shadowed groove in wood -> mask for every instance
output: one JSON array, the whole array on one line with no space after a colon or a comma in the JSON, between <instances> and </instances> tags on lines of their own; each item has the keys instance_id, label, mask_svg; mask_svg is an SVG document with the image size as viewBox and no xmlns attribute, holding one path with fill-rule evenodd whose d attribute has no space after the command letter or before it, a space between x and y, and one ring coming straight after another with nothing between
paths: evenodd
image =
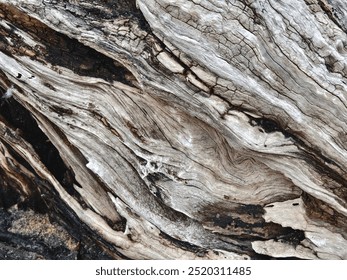
<instances>
[{"instance_id":1,"label":"shadowed groove in wood","mask_svg":"<svg viewBox=\"0 0 347 280\"><path fill-rule=\"evenodd\" d=\"M37 43L35 47L28 46L19 35L11 37L17 39L13 43L17 44L15 48L10 48L7 42L3 42L1 50L13 55L27 55L33 58L52 64L52 66L59 66L70 69L80 75L86 76L99 77L109 81L117 80L127 84L131 84L131 80L134 80L130 72L115 61L105 56L86 46L81 44L75 39L70 38L49 28L49 27L36 19L31 17L12 6L1 4L0 9L3 15L3 19L11 23L8 30L2 28L2 34L15 34L21 29L28 33ZM54 87L46 82L46 86L54 90Z\"/></svg>"}]
</instances>

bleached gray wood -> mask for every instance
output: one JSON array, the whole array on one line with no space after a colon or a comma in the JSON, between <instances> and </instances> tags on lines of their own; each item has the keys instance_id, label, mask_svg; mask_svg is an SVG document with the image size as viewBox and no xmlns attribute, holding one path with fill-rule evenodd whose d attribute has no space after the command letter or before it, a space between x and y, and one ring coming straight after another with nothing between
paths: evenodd
<instances>
[{"instance_id":1,"label":"bleached gray wood","mask_svg":"<svg viewBox=\"0 0 347 280\"><path fill-rule=\"evenodd\" d=\"M149 26L134 16L112 14L113 9L97 1L11 1L1 1L3 7L11 5L56 31L72 38L114 60L128 70L127 83L80 75L65 67L53 66L45 60L46 46L40 47L31 34L17 26L15 32L28 48L27 52L12 56L0 51L0 68L7 78L4 89L13 85L13 96L34 115L42 130L57 149L66 165L74 171L76 182L75 189L88 208L82 207L51 174L43 172L39 160L31 160L32 152L19 150L36 171L46 177L81 220L124 255L131 258L256 258L260 256L335 259L347 259L346 222L347 120L346 37L346 4L342 1L236 1L138 0L136 4ZM195 246L203 253L191 252L164 238L161 232L173 238ZM110 225L118 222L126 218L126 232L114 231ZM291 240L284 232L285 227L304 236ZM0 28L8 29L11 22L3 17ZM100 14L91 12L90 7L101 10ZM1 140L11 144L4 135Z\"/></svg>"}]
</instances>

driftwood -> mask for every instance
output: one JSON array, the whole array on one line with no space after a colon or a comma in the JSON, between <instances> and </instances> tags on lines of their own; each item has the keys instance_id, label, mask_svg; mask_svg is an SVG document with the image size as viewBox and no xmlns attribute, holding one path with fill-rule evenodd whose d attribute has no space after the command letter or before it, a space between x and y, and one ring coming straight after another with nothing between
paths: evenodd
<instances>
[{"instance_id":1,"label":"driftwood","mask_svg":"<svg viewBox=\"0 0 347 280\"><path fill-rule=\"evenodd\" d=\"M0 82L2 94L0 126L0 168L1 205L7 216L25 210L50 216L51 227L64 227L64 246L69 253L58 257L83 258L88 246L94 246L92 258L166 259L260 259L266 258L347 259L347 4L342 0L245 1L189 0L85 1L0 0ZM10 224L0 229L3 237L14 232L22 238L29 235Z\"/></svg>"}]
</instances>

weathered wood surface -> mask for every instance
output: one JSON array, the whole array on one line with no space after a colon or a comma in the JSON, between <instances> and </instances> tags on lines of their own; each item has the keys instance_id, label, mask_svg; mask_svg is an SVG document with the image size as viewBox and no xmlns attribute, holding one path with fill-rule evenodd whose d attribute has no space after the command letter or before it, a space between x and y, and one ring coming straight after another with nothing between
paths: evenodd
<instances>
[{"instance_id":1,"label":"weathered wood surface","mask_svg":"<svg viewBox=\"0 0 347 280\"><path fill-rule=\"evenodd\" d=\"M3 198L14 189L13 203L2 203L5 209L35 201L31 208L43 205L44 210L64 224L73 215L74 226L83 225L90 236L112 257L143 259L176 259L180 258L227 259L262 258L347 259L347 76L347 5L341 0L248 1L186 0L90 1L40 1L0 0L0 80L3 97L0 124L0 155ZM28 129L28 111L33 116L39 128ZM29 127L36 127L32 120Z\"/></svg>"}]
</instances>

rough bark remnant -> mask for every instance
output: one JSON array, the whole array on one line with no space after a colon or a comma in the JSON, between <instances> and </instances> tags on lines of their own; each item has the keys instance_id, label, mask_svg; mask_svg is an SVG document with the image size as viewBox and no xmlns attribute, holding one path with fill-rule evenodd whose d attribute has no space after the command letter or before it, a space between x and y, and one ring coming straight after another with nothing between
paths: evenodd
<instances>
[{"instance_id":1,"label":"rough bark remnant","mask_svg":"<svg viewBox=\"0 0 347 280\"><path fill-rule=\"evenodd\" d=\"M0 205L7 222L0 225L0 257L15 258L5 253L9 245L21 248L26 236L33 236L54 249L55 243L47 239L50 229L63 248L59 256L43 249L22 256L30 258L112 258L147 259L245 259L254 258L347 259L347 34L347 5L341 0L248 1L186 0L84 1L0 0L0 85L2 94L0 117ZM45 215L48 233L40 236L33 215ZM25 229L20 229L18 220L27 219L33 222Z\"/></svg>"}]
</instances>

